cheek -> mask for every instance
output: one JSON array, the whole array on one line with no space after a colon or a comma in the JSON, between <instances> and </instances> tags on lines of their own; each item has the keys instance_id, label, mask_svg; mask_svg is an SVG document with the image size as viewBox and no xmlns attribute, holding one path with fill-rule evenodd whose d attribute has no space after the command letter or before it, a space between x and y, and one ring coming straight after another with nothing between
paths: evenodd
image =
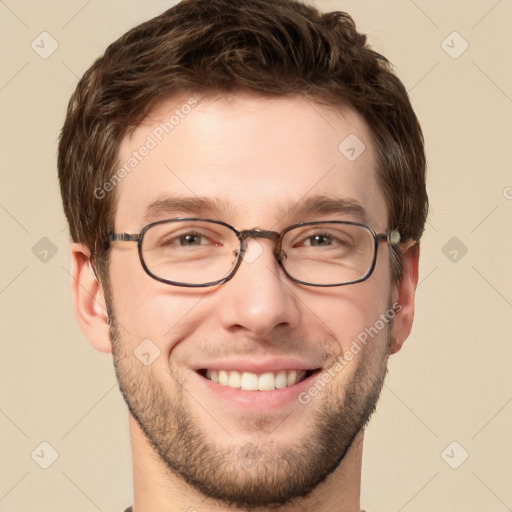
<instances>
[{"instance_id":1,"label":"cheek","mask_svg":"<svg viewBox=\"0 0 512 512\"><path fill-rule=\"evenodd\" d=\"M194 325L200 324L204 319L199 318L201 309L198 305L206 292L185 288L175 287L156 281L146 274L142 267L135 250L135 254L125 254L121 255L111 262L111 284L113 292L113 306L120 333L124 340L134 348L144 340L150 339L157 346L163 355L168 354L180 339L189 334Z\"/></svg>"},{"instance_id":2,"label":"cheek","mask_svg":"<svg viewBox=\"0 0 512 512\"><path fill-rule=\"evenodd\" d=\"M386 355L388 351L388 333L391 325L390 320L386 315L388 304L383 295L371 285L365 287L365 294L361 291L352 295L350 299L336 305L336 301L332 300L325 307L324 325L329 325L329 329L336 334L336 349L332 344L326 348L329 354L328 370L334 383L332 396L343 396L348 385L356 378L356 374L368 375L358 385L363 386L369 386L376 376L381 374L386 364Z\"/></svg>"},{"instance_id":3,"label":"cheek","mask_svg":"<svg viewBox=\"0 0 512 512\"><path fill-rule=\"evenodd\" d=\"M389 282L375 274L366 281L345 287L335 288L331 291L322 292L322 295L305 297L301 300L306 306L303 310L305 316L302 318L308 318L309 327L308 331L314 333L323 332L327 334L326 338L334 339L338 345L337 350L340 354L352 348L354 342L358 343L362 349L356 353L364 352L365 343L373 339L385 339L385 330L389 322L382 321L382 315L385 315L389 307ZM332 345L328 350L332 353Z\"/></svg>"}]
</instances>

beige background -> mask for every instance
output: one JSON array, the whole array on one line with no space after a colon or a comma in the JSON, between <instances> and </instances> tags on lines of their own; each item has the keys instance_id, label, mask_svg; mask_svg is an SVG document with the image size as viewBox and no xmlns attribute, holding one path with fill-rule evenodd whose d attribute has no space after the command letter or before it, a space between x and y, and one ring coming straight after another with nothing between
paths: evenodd
<instances>
[{"instance_id":1,"label":"beige background","mask_svg":"<svg viewBox=\"0 0 512 512\"><path fill-rule=\"evenodd\" d=\"M316 2L323 9L348 10L376 48L391 59L408 89L425 132L429 164L428 184L432 207L423 244L415 326L402 351L392 358L389 375L379 406L366 435L361 503L371 512L423 512L430 511L501 512L512 510L512 428L512 342L509 329L512 323L512 141L511 0L440 0L360 1L328 0ZM125 407L117 388L110 357L93 351L76 324L70 301L68 233L61 206L56 173L56 144L69 97L79 77L108 44L131 27L173 5L170 1L72 0L7 0L0 2L0 17L2 65L0 71L1 157L0 219L2 231L0 294L2 344L0 362L0 511L119 511L132 500L131 465ZM60 45L52 55L43 60L30 46L46 30ZM43 440L51 444L60 456L47 470L36 464ZM460 464L466 450L470 457L457 469L448 466ZM464 46L464 40L470 45L458 58L453 58Z\"/></svg>"}]
</instances>

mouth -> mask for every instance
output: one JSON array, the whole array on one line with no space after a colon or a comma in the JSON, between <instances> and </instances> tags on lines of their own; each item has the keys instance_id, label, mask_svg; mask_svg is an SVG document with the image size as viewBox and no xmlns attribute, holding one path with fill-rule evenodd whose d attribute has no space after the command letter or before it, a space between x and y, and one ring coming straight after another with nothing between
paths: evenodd
<instances>
[{"instance_id":1,"label":"mouth","mask_svg":"<svg viewBox=\"0 0 512 512\"><path fill-rule=\"evenodd\" d=\"M280 415L284 409L288 411L295 405L302 406L298 401L301 394L315 383L319 373L323 371L320 360L314 361L299 357L284 356L262 357L253 356L252 358L244 357L230 357L218 358L214 360L198 362L190 368L194 377L190 380L191 390L197 385L198 396L204 396L205 403L210 404L217 403L223 413L237 415L242 410L251 413L255 412L259 413L264 412L268 414L273 411Z\"/></svg>"},{"instance_id":2,"label":"mouth","mask_svg":"<svg viewBox=\"0 0 512 512\"><path fill-rule=\"evenodd\" d=\"M320 371L320 368L310 370L296 369L285 369L277 371L269 371L260 373L244 372L235 370L223 369L219 370L207 369L200 369L196 372L204 378L214 383L224 387L246 391L253 391L268 392L292 387L302 382L310 377L314 374Z\"/></svg>"}]
</instances>

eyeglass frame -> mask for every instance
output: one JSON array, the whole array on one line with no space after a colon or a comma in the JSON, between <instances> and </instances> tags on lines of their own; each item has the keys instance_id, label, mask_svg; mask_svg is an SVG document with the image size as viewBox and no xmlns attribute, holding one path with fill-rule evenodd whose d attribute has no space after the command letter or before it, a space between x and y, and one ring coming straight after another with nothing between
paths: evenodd
<instances>
[{"instance_id":1,"label":"eyeglass frame","mask_svg":"<svg viewBox=\"0 0 512 512\"><path fill-rule=\"evenodd\" d=\"M240 266L247 248L247 241L251 238L262 238L272 240L274 244L274 256L279 266L287 277L294 282L307 286L324 287L344 286L365 281L370 277L375 269L379 244L386 242L392 246L400 244L401 238L400 233L395 228L387 233L378 233L371 227L360 222L331 220L327 221L313 221L297 223L286 227L283 231L279 232L257 228L239 231L231 225L219 220L190 217L181 217L179 218L165 219L152 222L144 226L139 233L132 234L128 233L116 233L112 231L108 231L108 237L105 243L108 247L111 242L119 241L126 242L132 241L137 243L139 257L142 267L151 278L169 285L194 288L213 286L223 284L233 278ZM142 253L142 244L145 233L153 226L167 223L185 221L202 221L224 226L232 231L238 237L240 248L235 265L227 276L219 280L201 284L193 284L181 283L164 279L153 274L147 266ZM373 248L373 258L369 270L359 279L345 283L325 284L314 284L299 280L290 275L282 263L280 254L282 247L282 241L285 234L294 229L304 226L321 224L342 224L363 227L372 235L374 243Z\"/></svg>"}]
</instances>

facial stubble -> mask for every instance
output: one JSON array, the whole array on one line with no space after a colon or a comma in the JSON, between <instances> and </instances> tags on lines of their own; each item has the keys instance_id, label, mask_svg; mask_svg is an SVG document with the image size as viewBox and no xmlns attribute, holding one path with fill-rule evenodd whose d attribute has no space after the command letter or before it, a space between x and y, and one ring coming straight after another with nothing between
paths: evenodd
<instances>
[{"instance_id":1,"label":"facial stubble","mask_svg":"<svg viewBox=\"0 0 512 512\"><path fill-rule=\"evenodd\" d=\"M296 417L299 422L304 407L318 407L307 433L287 446L280 446L272 440L272 434L255 435L255 443L237 442L236 436L229 446L220 446L208 434L207 427L200 422L193 409L196 402L182 381L179 369L171 367L165 370L170 375L174 390L165 386L152 366L144 366L134 355L131 341L128 337L122 338L109 292L105 289L114 365L121 393L132 415L165 468L205 496L225 506L234 506L244 510L253 510L258 508L275 509L307 496L336 470L352 445L357 435L368 423L375 410L387 371L392 322L388 323L382 333L370 341L374 346L365 349L379 352L372 357L364 354L348 381L332 380L308 406L297 403ZM267 423L268 417L255 418L255 425L260 419L262 425Z\"/></svg>"}]
</instances>

